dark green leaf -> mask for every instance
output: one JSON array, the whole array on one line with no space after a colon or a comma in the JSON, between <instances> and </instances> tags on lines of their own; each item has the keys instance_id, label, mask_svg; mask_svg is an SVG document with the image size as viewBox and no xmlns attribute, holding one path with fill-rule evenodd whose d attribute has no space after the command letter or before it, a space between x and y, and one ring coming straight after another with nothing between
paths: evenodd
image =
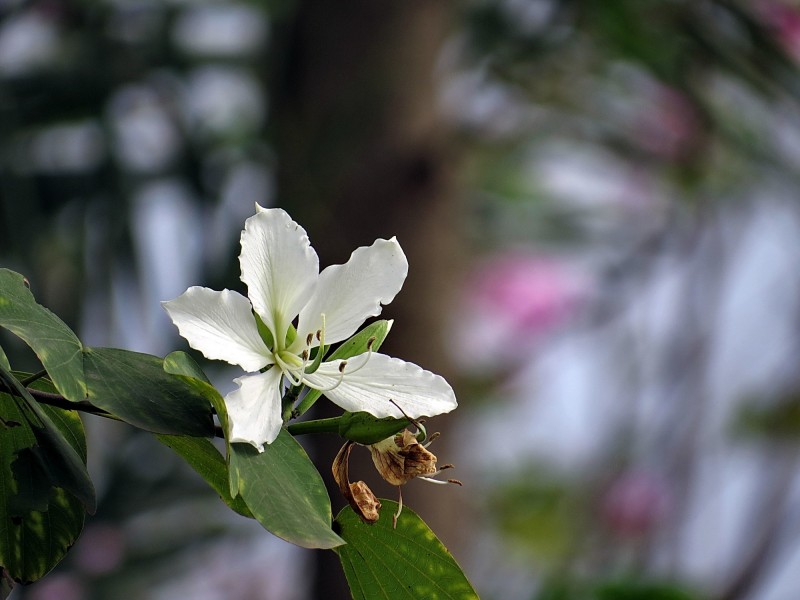
<instances>
[{"instance_id":1,"label":"dark green leaf","mask_svg":"<svg viewBox=\"0 0 800 600\"><path fill-rule=\"evenodd\" d=\"M50 486L45 510L37 510L33 507L25 507L24 499L18 492L26 493L14 478L17 471L11 467L18 456L37 445L37 437L28 418L35 415L22 405L22 400L0 392L0 417L3 423L15 423L12 427L4 426L0 434L0 523L0 564L15 581L30 582L41 578L61 560L83 529L84 511L80 501L60 488ZM42 412L47 414L66 439L82 437L82 426L77 413L42 406Z\"/></svg>"},{"instance_id":2,"label":"dark green leaf","mask_svg":"<svg viewBox=\"0 0 800 600\"><path fill-rule=\"evenodd\" d=\"M0 368L3 368L10 371L11 369L10 364L6 355L1 345L0 348Z\"/></svg>"},{"instance_id":3,"label":"dark green leaf","mask_svg":"<svg viewBox=\"0 0 800 600\"><path fill-rule=\"evenodd\" d=\"M7 371L0 368L0 382L15 395L15 400L21 409L27 424L31 427L37 443L30 447L30 452L37 458L43 472L54 487L62 488L78 498L90 513L94 513L96 507L95 490L86 469L85 456L81 456L76 449L64 436L61 430L52 420L49 413L31 397L30 393ZM66 429L70 437L83 436L82 425L79 434L74 429ZM59 417L64 425L70 411L60 411ZM23 460L30 460L28 453L23 453ZM28 489L35 490L36 485Z\"/></svg>"},{"instance_id":4,"label":"dark green leaf","mask_svg":"<svg viewBox=\"0 0 800 600\"><path fill-rule=\"evenodd\" d=\"M269 531L282 539L303 547L312 548L332 548L345 542L331 530L331 514L330 501L321 476L302 448L287 431L283 430L272 444L265 445L264 452L260 453L250 444L231 443L230 470L238 477L239 492L255 518Z\"/></svg>"},{"instance_id":5,"label":"dark green leaf","mask_svg":"<svg viewBox=\"0 0 800 600\"><path fill-rule=\"evenodd\" d=\"M25 284L22 275L6 269L0 269L0 326L5 327L21 338L32 348L47 371L60 393L70 400L77 401L85 399L87 393L84 375L82 347L81 343L74 333L52 312L36 303L32 294Z\"/></svg>"},{"instance_id":6,"label":"dark green leaf","mask_svg":"<svg viewBox=\"0 0 800 600\"><path fill-rule=\"evenodd\" d=\"M167 373L164 369L164 360L154 356L114 348L86 348L84 352L84 364L89 398L93 404L131 424L155 433L209 437L215 435L209 400L184 378Z\"/></svg>"},{"instance_id":7,"label":"dark green leaf","mask_svg":"<svg viewBox=\"0 0 800 600\"><path fill-rule=\"evenodd\" d=\"M348 506L340 512L335 521L339 534L348 543L336 549L342 563L354 600L415 600L422 598L433 600L457 599L461 600L478 599L477 595L456 561L425 523L410 509L404 508L398 520L396 530L392 526L392 517L398 507L397 503L383 499L380 519L375 524L365 524Z\"/></svg>"},{"instance_id":8,"label":"dark green leaf","mask_svg":"<svg viewBox=\"0 0 800 600\"><path fill-rule=\"evenodd\" d=\"M219 494L221 499L233 510L244 516L252 518L252 514L240 496L232 497L230 492L228 468L224 458L211 441L205 438L181 436L156 435L157 439L172 449L186 461Z\"/></svg>"}]
</instances>

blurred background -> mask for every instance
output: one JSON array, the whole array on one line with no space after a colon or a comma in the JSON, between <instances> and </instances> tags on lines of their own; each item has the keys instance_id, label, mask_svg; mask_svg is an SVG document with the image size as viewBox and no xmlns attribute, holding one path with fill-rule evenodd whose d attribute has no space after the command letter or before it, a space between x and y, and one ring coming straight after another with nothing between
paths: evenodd
<instances>
[{"instance_id":1,"label":"blurred background","mask_svg":"<svg viewBox=\"0 0 800 600\"><path fill-rule=\"evenodd\" d=\"M453 462L464 488L409 483L403 499L431 525L486 600L794 600L800 596L800 196L800 3L782 0L353 0L173 1L145 0L0 0L0 265L26 274L38 300L66 320L86 343L162 354L186 348L159 305L194 284L245 291L238 278L238 234L256 204L284 207L308 231L323 265L344 262L355 247L396 234L410 260L407 286L383 315L397 319L386 350L446 376L457 388L460 410L429 423L443 434L432 448L443 462ZM15 592L14 600L174 599L295 600L349 597L334 553L299 550L227 510L195 474L147 435L88 417L90 466L101 505L64 563L41 582ZM337 440L304 441L325 475L337 449ZM0 340L16 368L36 369L30 352L2 333ZM223 394L238 373L220 364L203 364ZM381 496L395 498L364 462L362 475ZM335 513L345 503L332 492Z\"/></svg>"}]
</instances>

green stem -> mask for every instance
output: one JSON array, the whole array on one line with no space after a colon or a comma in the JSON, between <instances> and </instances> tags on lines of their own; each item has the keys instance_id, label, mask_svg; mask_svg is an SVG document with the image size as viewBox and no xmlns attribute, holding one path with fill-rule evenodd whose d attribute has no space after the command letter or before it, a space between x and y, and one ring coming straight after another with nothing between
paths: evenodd
<instances>
[{"instance_id":1,"label":"green stem","mask_svg":"<svg viewBox=\"0 0 800 600\"><path fill-rule=\"evenodd\" d=\"M296 418L302 415L310 409L321 396L321 394L317 390L311 389L310 390L297 406L292 413L292 417Z\"/></svg>"},{"instance_id":2,"label":"green stem","mask_svg":"<svg viewBox=\"0 0 800 600\"><path fill-rule=\"evenodd\" d=\"M289 387L282 399L282 418L284 422L286 422L293 417L293 407L303 386L301 385Z\"/></svg>"},{"instance_id":3,"label":"green stem","mask_svg":"<svg viewBox=\"0 0 800 600\"><path fill-rule=\"evenodd\" d=\"M299 422L288 425L287 430L292 436L299 435L309 434L330 433L339 434L340 421L341 417L333 417L323 419Z\"/></svg>"}]
</instances>

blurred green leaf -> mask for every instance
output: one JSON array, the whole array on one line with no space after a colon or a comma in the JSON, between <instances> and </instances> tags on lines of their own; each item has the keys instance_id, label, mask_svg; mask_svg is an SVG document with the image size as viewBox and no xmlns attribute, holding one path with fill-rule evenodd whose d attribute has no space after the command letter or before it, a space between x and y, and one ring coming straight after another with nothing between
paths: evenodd
<instances>
[{"instance_id":1,"label":"blurred green leaf","mask_svg":"<svg viewBox=\"0 0 800 600\"><path fill-rule=\"evenodd\" d=\"M733 433L740 436L793 440L800 441L800 395L794 393L783 398L779 401L766 406L755 401L749 402L740 408L734 417L732 425Z\"/></svg>"},{"instance_id":2,"label":"blurred green leaf","mask_svg":"<svg viewBox=\"0 0 800 600\"><path fill-rule=\"evenodd\" d=\"M37 303L26 285L23 276L7 269L0 269L0 326L5 327L23 340L32 348L61 394L70 400L77 401L85 399L87 393L84 375L82 345L77 337L66 324L50 311Z\"/></svg>"},{"instance_id":3,"label":"blurred green leaf","mask_svg":"<svg viewBox=\"0 0 800 600\"><path fill-rule=\"evenodd\" d=\"M339 534L348 543L335 549L342 563L354 600L415 600L420 598L433 599L478 599L477 595L458 564L426 524L410 509L404 508L398 520L396 530L392 526L392 516L397 510L397 503L382 499L381 516L375 524L367 525L348 506L340 512L335 521Z\"/></svg>"},{"instance_id":4,"label":"blurred green leaf","mask_svg":"<svg viewBox=\"0 0 800 600\"><path fill-rule=\"evenodd\" d=\"M557 560L563 558L571 548L577 534L580 509L574 497L576 490L549 473L535 467L523 468L507 480L493 486L488 497L488 509L502 534L510 541L539 558Z\"/></svg>"},{"instance_id":5,"label":"blurred green leaf","mask_svg":"<svg viewBox=\"0 0 800 600\"><path fill-rule=\"evenodd\" d=\"M597 587L594 596L597 600L698 600L699 597L672 583L647 582L635 581L616 581L602 584Z\"/></svg>"},{"instance_id":6,"label":"blurred green leaf","mask_svg":"<svg viewBox=\"0 0 800 600\"><path fill-rule=\"evenodd\" d=\"M310 548L332 548L345 542L332 531L330 500L321 476L303 449L286 430L282 429L277 439L265 447L260 454L251 444L231 443L230 468L238 480L238 490L253 515L268 531L285 540L300 546Z\"/></svg>"},{"instance_id":7,"label":"blurred green leaf","mask_svg":"<svg viewBox=\"0 0 800 600\"><path fill-rule=\"evenodd\" d=\"M209 437L215 435L209 399L183 378L170 374L164 370L164 361L156 356L112 348L85 348L84 353L84 363L89 400L95 405L133 425L155 433Z\"/></svg>"}]
</instances>

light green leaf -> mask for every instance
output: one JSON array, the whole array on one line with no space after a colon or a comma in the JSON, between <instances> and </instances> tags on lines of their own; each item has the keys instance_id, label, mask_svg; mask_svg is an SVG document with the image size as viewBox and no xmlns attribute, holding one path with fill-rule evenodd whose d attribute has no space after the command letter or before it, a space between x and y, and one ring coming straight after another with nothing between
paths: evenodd
<instances>
[{"instance_id":1,"label":"light green leaf","mask_svg":"<svg viewBox=\"0 0 800 600\"><path fill-rule=\"evenodd\" d=\"M80 501L60 488L50 487L45 506L46 510L36 510L36 507L25 506L25 498L18 495L19 485L15 478L17 471L12 466L19 456L36 445L36 436L28 418L28 411L21 406L20 400L5 393L0 393L0 564L15 581L26 583L39 579L52 569L61 560L80 534L84 520L84 511ZM48 407L41 407L75 451L80 452L72 440L84 437L81 423L77 413Z\"/></svg>"},{"instance_id":2,"label":"light green leaf","mask_svg":"<svg viewBox=\"0 0 800 600\"><path fill-rule=\"evenodd\" d=\"M168 373L190 377L210 384L210 381L195 360L188 354L182 351L175 351L164 357L164 370Z\"/></svg>"},{"instance_id":3,"label":"light green leaf","mask_svg":"<svg viewBox=\"0 0 800 600\"><path fill-rule=\"evenodd\" d=\"M184 379L165 372L163 360L154 356L113 348L85 348L84 353L84 364L89 398L92 403L127 422L138 427L155 433L209 437L214 435L211 407L206 397Z\"/></svg>"},{"instance_id":4,"label":"light green leaf","mask_svg":"<svg viewBox=\"0 0 800 600\"><path fill-rule=\"evenodd\" d=\"M342 563L354 600L415 600L422 598L429 600L476 600L478 596L455 560L425 523L410 509L404 508L398 520L396 529L392 529L392 515L397 511L398 503L381 499L381 517L375 524L365 524L348 506L340 512L335 521L335 528L347 544L336 549Z\"/></svg>"},{"instance_id":5,"label":"light green leaf","mask_svg":"<svg viewBox=\"0 0 800 600\"><path fill-rule=\"evenodd\" d=\"M255 518L270 532L287 541L306 548L332 548L345 542L332 531L330 501L321 476L303 449L285 429L272 444L265 445L264 452L260 453L250 444L231 443L230 470L238 479L239 492Z\"/></svg>"},{"instance_id":6,"label":"light green leaf","mask_svg":"<svg viewBox=\"0 0 800 600\"><path fill-rule=\"evenodd\" d=\"M37 303L21 275L7 269L0 269L0 326L5 327L21 338L32 348L61 394L70 400L77 401L85 399L87 393L84 376L82 346L79 340L66 324L50 311Z\"/></svg>"},{"instance_id":7,"label":"light green leaf","mask_svg":"<svg viewBox=\"0 0 800 600\"><path fill-rule=\"evenodd\" d=\"M392 324L392 320L379 320L366 327L341 344L331 355L325 358L325 361L350 358L366 352L370 339L375 338L371 347L372 351L377 351L390 331ZM298 407L298 413L303 414L307 409L311 407L322 394L322 392L311 388L304 397Z\"/></svg>"},{"instance_id":8,"label":"light green leaf","mask_svg":"<svg viewBox=\"0 0 800 600\"><path fill-rule=\"evenodd\" d=\"M181 436L155 435L157 439L177 453L219 494L221 499L231 508L241 515L252 518L252 514L240 496L232 497L229 486L229 477L228 468L224 458L211 441L205 438Z\"/></svg>"}]
</instances>

